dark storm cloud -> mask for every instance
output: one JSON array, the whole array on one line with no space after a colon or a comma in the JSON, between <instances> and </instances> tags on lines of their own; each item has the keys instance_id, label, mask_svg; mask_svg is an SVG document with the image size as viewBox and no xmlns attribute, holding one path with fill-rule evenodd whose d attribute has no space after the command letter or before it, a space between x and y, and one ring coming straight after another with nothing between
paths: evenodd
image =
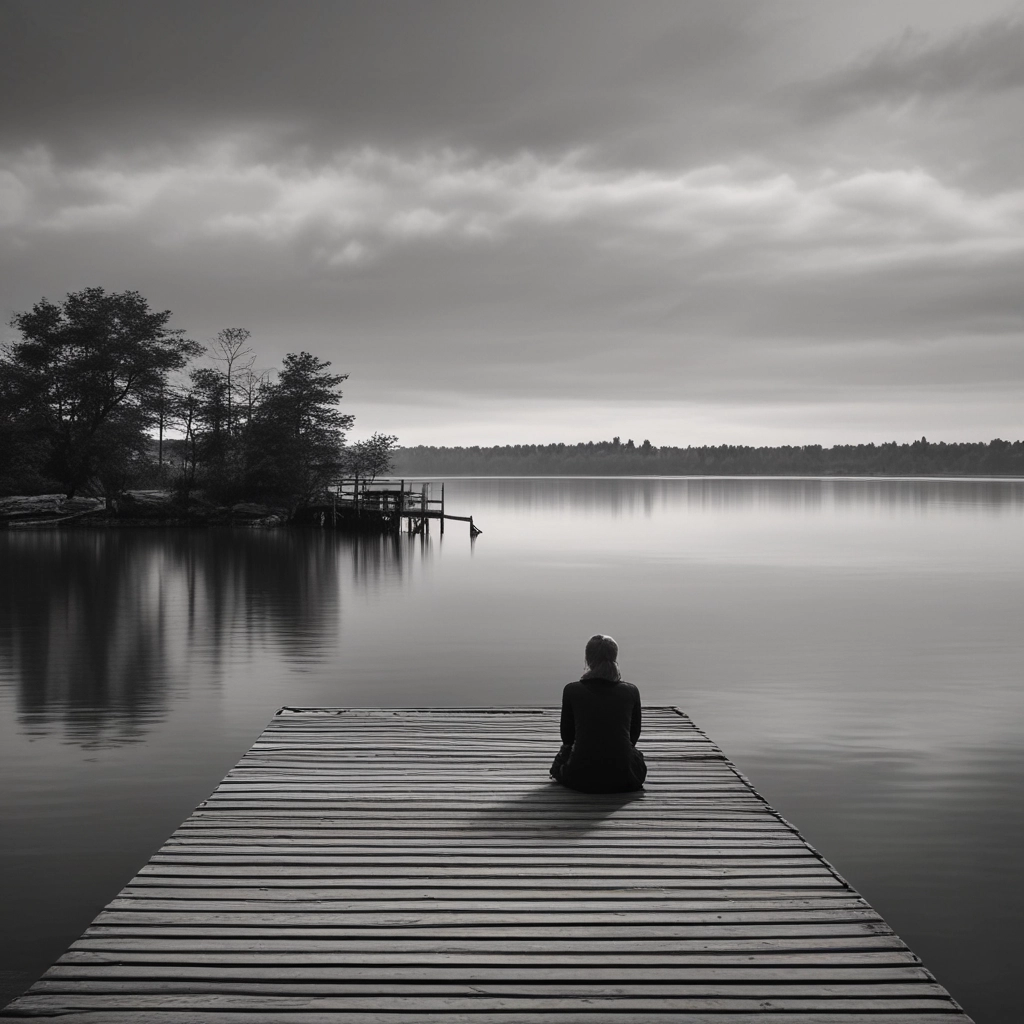
<instances>
[{"instance_id":1,"label":"dark storm cloud","mask_svg":"<svg viewBox=\"0 0 1024 1024\"><path fill-rule=\"evenodd\" d=\"M998 11L987 28L945 3L898 0L826 12L816 3L365 3L34 3L4 5L0 47L0 298L6 313L90 284L139 289L201 339L235 323L249 327L266 365L299 346L321 353L352 374L346 394L365 428L394 429L410 442L539 439L618 433L671 441L881 439L898 431L1012 433L1023 380L1018 283L1024 264L1024 154L1017 136L1021 99L1002 38L1019 39L1019 22ZM928 88L927 117L908 114L905 99Z\"/></svg>"},{"instance_id":2,"label":"dark storm cloud","mask_svg":"<svg viewBox=\"0 0 1024 1024\"><path fill-rule=\"evenodd\" d=\"M563 3L462 0L280 3L270 0L177 0L172 4L105 1L78 3L30 0L7 5L0 40L0 118L7 143L41 142L86 152L192 136L196 132L263 126L287 129L293 140L316 146L446 144L502 149L572 149L644 125L657 132L659 112L672 92L685 105L707 101L696 90L733 91L741 84L730 71L755 55L757 42L744 27L752 5L745 0L724 11L715 3L647 2L640 17L630 6L608 0Z\"/></svg>"}]
</instances>

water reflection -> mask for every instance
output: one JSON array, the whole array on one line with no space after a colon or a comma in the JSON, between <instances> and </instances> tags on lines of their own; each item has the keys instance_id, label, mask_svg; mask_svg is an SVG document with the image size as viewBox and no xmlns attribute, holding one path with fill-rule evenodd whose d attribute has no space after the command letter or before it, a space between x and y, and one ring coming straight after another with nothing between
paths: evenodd
<instances>
[{"instance_id":1,"label":"water reflection","mask_svg":"<svg viewBox=\"0 0 1024 1024\"><path fill-rule=\"evenodd\" d=\"M1024 509L1024 481L993 479L964 480L944 479L784 478L501 478L450 482L450 495L458 497L462 489L473 494L474 500L517 512L558 510L573 513L598 513L616 516L650 516L658 511L688 509L701 511L759 509L783 511L866 510L897 512L958 509L973 514L980 510L995 512Z\"/></svg>"},{"instance_id":2,"label":"water reflection","mask_svg":"<svg viewBox=\"0 0 1024 1024\"><path fill-rule=\"evenodd\" d=\"M230 670L229 653L273 645L284 660L299 664L325 655L336 644L340 610L340 578L347 573L359 589L403 579L412 560L428 560L432 549L429 537L347 537L328 531L73 530L69 531L6 531L0 534L0 674L16 686L18 722L25 733L42 736L59 726L68 741L90 747L139 741L149 723L163 719L174 693L196 677L216 687Z\"/></svg>"},{"instance_id":3,"label":"water reflection","mask_svg":"<svg viewBox=\"0 0 1024 1024\"><path fill-rule=\"evenodd\" d=\"M52 720L53 709L58 707L72 738L86 742L113 724L113 731L122 742L137 738L143 721L161 714L165 704L166 620L163 587L152 589L149 571L139 563L147 558L125 534L74 534L55 531L44 534L15 531L3 536L3 572L0 576L0 654L6 674L18 682L18 713L25 728L36 732Z\"/></svg>"},{"instance_id":4,"label":"water reflection","mask_svg":"<svg viewBox=\"0 0 1024 1024\"><path fill-rule=\"evenodd\" d=\"M434 552L434 540L428 532L411 536L407 534L361 535L349 538L337 538L336 542L347 551L351 561L352 580L358 589L365 590L374 588L386 583L398 584L407 577L416 563L430 563Z\"/></svg>"},{"instance_id":5,"label":"water reflection","mask_svg":"<svg viewBox=\"0 0 1024 1024\"><path fill-rule=\"evenodd\" d=\"M0 814L13 841L0 852L0 904L13 909L0 924L0 959L20 971L9 996L43 971L234 763L280 705L408 706L554 703L563 683L579 673L582 640L597 630L612 632L623 646L623 666L650 704L675 703L687 709L780 809L856 884L980 1021L1018 1021L1019 922L1024 901L1017 863L1024 830L1019 793L1024 781L1024 643L1018 619L1024 596L1024 481L809 479L540 479L448 481L448 510L475 517L485 530L472 550L464 523L445 535L347 538L322 530L0 532Z\"/></svg>"}]
</instances>

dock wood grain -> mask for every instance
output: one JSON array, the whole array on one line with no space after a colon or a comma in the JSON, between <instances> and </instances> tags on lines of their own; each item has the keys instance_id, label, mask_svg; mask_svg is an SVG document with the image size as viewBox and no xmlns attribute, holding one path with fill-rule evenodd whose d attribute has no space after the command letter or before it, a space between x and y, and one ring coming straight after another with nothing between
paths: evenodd
<instances>
[{"instance_id":1,"label":"dock wood grain","mask_svg":"<svg viewBox=\"0 0 1024 1024\"><path fill-rule=\"evenodd\" d=\"M740 1024L949 1024L970 1020L877 913L761 798L714 744L676 708L646 708L641 746L651 770L642 794L590 795L569 791L548 780L547 768L558 745L558 710L513 707L431 710L284 708L226 778L49 971L2 1015L60 1017L64 1022L398 1024L414 1021L553 1024L641 1021Z\"/></svg>"}]
</instances>

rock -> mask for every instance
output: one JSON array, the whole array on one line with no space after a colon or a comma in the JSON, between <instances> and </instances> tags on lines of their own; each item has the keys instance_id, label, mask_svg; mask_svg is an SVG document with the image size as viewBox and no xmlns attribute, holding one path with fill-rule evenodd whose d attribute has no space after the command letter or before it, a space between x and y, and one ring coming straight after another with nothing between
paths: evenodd
<instances>
[{"instance_id":1,"label":"rock","mask_svg":"<svg viewBox=\"0 0 1024 1024\"><path fill-rule=\"evenodd\" d=\"M281 525L288 520L288 511L257 503L238 503L231 507L230 521L236 525L244 525L264 527Z\"/></svg>"},{"instance_id":2,"label":"rock","mask_svg":"<svg viewBox=\"0 0 1024 1024\"><path fill-rule=\"evenodd\" d=\"M97 510L105 507L105 500L101 498L91 497L77 497L64 500L61 506L61 510L62 514L74 514L89 511Z\"/></svg>"},{"instance_id":3,"label":"rock","mask_svg":"<svg viewBox=\"0 0 1024 1024\"><path fill-rule=\"evenodd\" d=\"M36 516L48 514L58 514L61 506L65 499L64 494L49 494L30 496L13 496L0 499L0 514L8 517L23 516Z\"/></svg>"},{"instance_id":4,"label":"rock","mask_svg":"<svg viewBox=\"0 0 1024 1024\"><path fill-rule=\"evenodd\" d=\"M92 524L144 525L156 523L203 525L232 525L265 527L281 525L289 521L288 509L251 502L242 502L230 507L217 505L196 494L185 500L174 492L161 490L132 490L110 498L79 497L67 499L61 494L0 497L0 523L6 526L59 525L65 520L77 520L93 512L99 513L98 517L88 517Z\"/></svg>"},{"instance_id":5,"label":"rock","mask_svg":"<svg viewBox=\"0 0 1024 1024\"><path fill-rule=\"evenodd\" d=\"M231 508L232 518L236 520L259 520L271 514L273 510L269 507L261 504L244 502L235 504Z\"/></svg>"},{"instance_id":6,"label":"rock","mask_svg":"<svg viewBox=\"0 0 1024 1024\"><path fill-rule=\"evenodd\" d=\"M111 499L111 509L118 517L133 518L160 518L172 519L180 517L182 513L180 505L174 498L172 492L152 490L126 492Z\"/></svg>"},{"instance_id":7,"label":"rock","mask_svg":"<svg viewBox=\"0 0 1024 1024\"><path fill-rule=\"evenodd\" d=\"M0 498L0 518L13 520L58 518L90 512L104 507L104 499L84 497L68 499L62 494L48 494L29 496L13 496Z\"/></svg>"}]
</instances>

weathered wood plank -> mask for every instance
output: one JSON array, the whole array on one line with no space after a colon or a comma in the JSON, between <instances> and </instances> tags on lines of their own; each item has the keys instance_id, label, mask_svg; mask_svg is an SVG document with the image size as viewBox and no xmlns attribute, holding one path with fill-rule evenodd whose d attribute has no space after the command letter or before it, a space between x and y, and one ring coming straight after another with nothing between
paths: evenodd
<instances>
[{"instance_id":1,"label":"weathered wood plank","mask_svg":"<svg viewBox=\"0 0 1024 1024\"><path fill-rule=\"evenodd\" d=\"M168 858L153 859L143 871L151 875L163 874L246 877L322 877L326 876L371 879L400 877L405 879L448 878L464 881L478 878L549 879L555 869L565 879L594 881L622 877L622 872L613 866L560 863L556 865L451 864L447 863L376 865L365 861L308 863L304 862L290 863L283 859L264 863L255 858ZM738 866L691 867L683 863L660 866L636 862L628 874L634 881L662 879L680 881L744 879L809 879L822 884L838 882L826 869L816 863L799 867L750 867Z\"/></svg>"},{"instance_id":2,"label":"weathered wood plank","mask_svg":"<svg viewBox=\"0 0 1024 1024\"><path fill-rule=\"evenodd\" d=\"M430 1019L449 1024L509 1024L509 1013L481 1011L459 1012L421 1008L413 1011L308 1010L295 1012L263 1008L255 1019L261 1024L419 1024ZM168 998L157 1011L133 1007L129 1010L87 1010L60 1014L61 1024L199 1024L195 1010L176 1011ZM806 1012L766 1014L763 1010L740 1012L670 1010L657 1012L657 1024L767 1024L811 1024ZM968 1018L949 1007L939 1012L901 1011L891 1013L836 1011L817 1011L812 1024L956 1024ZM624 1016L621 1011L598 1011L579 1009L572 1012L572 1022L584 1021L588 1024L621 1024L639 1019ZM526 1017L519 1013L518 1020L536 1024L566 1024L566 1014L562 1012L531 1011ZM204 1009L201 1024L239 1024L239 1013ZM45 1005L38 1008L26 1008L23 1016L54 1016Z\"/></svg>"},{"instance_id":3,"label":"weathered wood plank","mask_svg":"<svg viewBox=\"0 0 1024 1024\"><path fill-rule=\"evenodd\" d=\"M273 875L254 873L206 873L199 869L174 871L160 870L146 866L130 884L193 885L205 877L218 886L255 886L299 888L303 886L318 888L333 885L337 888L371 891L387 886L394 889L403 888L410 892L431 888L438 892L456 893L470 886L475 890L488 889L489 879L479 876L471 880L459 876L403 878L399 876L374 878L307 872ZM829 877L788 877L783 886L777 877L760 878L743 876L736 878L664 878L636 880L636 890L671 890L703 894L710 891L753 890L759 888L769 891L789 890L793 892L817 891L831 893L847 888L840 880ZM605 890L619 879L614 874L607 877L580 877L564 880L542 876L519 878L504 875L489 881L492 889L558 892L576 891L582 894L592 889Z\"/></svg>"},{"instance_id":4,"label":"weathered wood plank","mask_svg":"<svg viewBox=\"0 0 1024 1024\"><path fill-rule=\"evenodd\" d=\"M591 899L589 893L578 896L532 894L525 898L503 898L484 891L468 897L447 895L416 899L399 890L393 890L386 896L357 900L347 891L339 893L334 890L267 890L260 888L237 890L190 887L186 889L160 888L126 889L107 905L107 909L144 909L185 908L195 903L195 909L265 909L264 904L285 905L292 909L300 902L309 902L312 907L347 913L402 909L428 909L432 912L450 911L479 913L516 911L522 913L566 913L585 914L612 910L620 912L677 913L754 911L767 913L850 908L872 910L864 901L845 894L792 899L679 899L670 894L653 893ZM225 903L238 904L231 907L219 906Z\"/></svg>"},{"instance_id":5,"label":"weathered wood plank","mask_svg":"<svg viewBox=\"0 0 1024 1024\"><path fill-rule=\"evenodd\" d=\"M151 878L140 876L127 885L118 898L145 897L153 893L166 894L219 894L224 898L240 898L239 893L266 900L306 899L399 902L409 906L421 901L504 901L517 904L525 900L570 901L576 904L588 901L678 901L681 906L735 905L740 901L750 901L752 905L831 905L834 900L838 904L868 906L863 899L847 889L827 888L740 888L720 889L716 886L695 888L667 886L624 885L600 887L576 887L572 885L505 888L484 883L458 886L410 886L385 882L372 886L349 885L345 879L270 886L229 879L177 878Z\"/></svg>"},{"instance_id":6,"label":"weathered wood plank","mask_svg":"<svg viewBox=\"0 0 1024 1024\"><path fill-rule=\"evenodd\" d=\"M547 766L558 745L558 709L451 709L284 709L219 786L39 982L4 1014L61 1017L64 1022L171 1024L252 1021L258 1024L371 1024L415 1021L609 1024L648 1019L725 1024L950 1024L968 1019L882 919L757 794L709 739L674 708L646 708L643 741L652 781L641 794L575 794L546 780Z\"/></svg>"},{"instance_id":7,"label":"weathered wood plank","mask_svg":"<svg viewBox=\"0 0 1024 1024\"><path fill-rule=\"evenodd\" d=\"M430 982L489 982L530 986L541 981L583 982L627 988L635 994L666 982L721 989L721 984L757 983L822 984L850 986L850 994L863 994L869 982L889 994L919 995L924 990L916 985L899 994L891 987L906 982L923 982L930 986L936 984L924 968L916 965L882 965L838 967L809 964L753 966L747 965L645 966L638 981L635 966L610 967L606 965L519 966L462 964L455 966L389 964L385 965L217 965L188 963L179 965L135 964L86 964L79 962L62 962L49 969L43 977L47 982L88 981L98 984L108 981L138 982L203 980L213 982L228 977L234 982L285 984L291 982L353 983Z\"/></svg>"},{"instance_id":8,"label":"weathered wood plank","mask_svg":"<svg viewBox=\"0 0 1024 1024\"><path fill-rule=\"evenodd\" d=\"M91 931L74 942L71 950L115 952L120 960L133 951L163 955L182 953L190 956L207 953L228 956L296 956L314 964L336 956L350 963L364 962L359 957L370 957L366 962L445 962L448 957L476 962L482 957L501 957L500 962L584 962L653 964L667 963L696 954L713 954L717 963L723 954L748 957L755 954L778 955L795 953L822 955L830 963L853 963L862 952L896 952L918 960L892 932L869 931L843 936L825 935L748 938L744 937L677 939L670 946L657 939L634 938L627 953L616 938L580 938L578 932L557 942L529 937L514 940L463 936L439 946L428 936L379 939L363 936L327 939L295 937L286 931L275 932L271 938L240 938L166 937L145 932L144 939ZM842 958L835 958L834 952L843 952Z\"/></svg>"},{"instance_id":9,"label":"weathered wood plank","mask_svg":"<svg viewBox=\"0 0 1024 1024\"><path fill-rule=\"evenodd\" d=\"M433 1010L421 1007L412 1011L390 1010L385 1011L337 1009L303 1011L300 1017L287 1010L247 1009L245 1016L246 1024L335 1024L421 1024L427 1018L448 1024L510 1024L508 1012ZM157 1011L136 1007L126 1010L86 1010L61 1013L61 1024L198 1024L238 1024L239 1013L211 1008L203 1010L201 1017L193 1010L177 1011L167 999ZM729 1012L682 1009L658 1011L658 1024L767 1024L811 1024L806 1012L772 1012L769 1018L764 1010ZM812 1024L956 1024L967 1019L951 1007L937 1012L908 1011L886 1012L816 1011ZM587 1024L620 1024L631 1019L618 1010L606 1011L593 1010L582 1006L572 1011L572 1022L583 1021ZM533 1024L567 1024L566 1012L531 1011L517 1014L516 1020ZM50 1009L45 1005L38 1007L24 1007L23 1016L52 1016Z\"/></svg>"},{"instance_id":10,"label":"weathered wood plank","mask_svg":"<svg viewBox=\"0 0 1024 1024\"><path fill-rule=\"evenodd\" d=\"M370 1011L379 1013L383 1002L394 1011L439 1013L497 1011L505 1012L553 1011L578 1012L582 998L588 1011L612 1011L627 1014L697 1011L769 1012L774 1011L817 1013L829 1011L892 1012L925 1011L939 1013L953 1009L950 998L933 996L927 988L923 996L888 999L883 997L847 998L840 1001L833 997L778 997L763 992L751 997L727 998L674 996L588 995L586 987L568 996L543 993L519 996L493 995L475 990L468 995L407 995L375 989L366 995L346 994L342 996L303 994L288 995L258 992L244 994L222 991L177 991L169 984L164 992L143 993L53 992L41 991L21 997L12 1004L13 1010L44 1009L59 1013L72 1009L133 1009L154 1010L166 1007L201 1011L216 1009L250 1013L276 1009L306 1012L311 1010Z\"/></svg>"},{"instance_id":11,"label":"weathered wood plank","mask_svg":"<svg viewBox=\"0 0 1024 1024\"><path fill-rule=\"evenodd\" d=\"M157 909L103 910L94 921L99 925L202 927L226 926L291 928L298 926L387 929L400 928L462 928L515 926L540 930L557 923L558 927L582 926L590 930L611 926L632 930L654 930L670 936L678 926L720 923L738 924L872 921L881 920L871 908L851 908L847 910L739 911L682 912L675 910L660 912L620 911L592 912L585 915L569 911L476 914L467 910L436 913L416 910L404 913L337 911L314 907L299 910L281 909L237 911L203 906L199 908L161 906Z\"/></svg>"},{"instance_id":12,"label":"weathered wood plank","mask_svg":"<svg viewBox=\"0 0 1024 1024\"><path fill-rule=\"evenodd\" d=\"M313 924L288 928L237 925L225 926L122 925L96 924L86 933L95 937L143 937L147 943L154 938L223 938L283 940L318 939L367 941L377 939L392 941L404 940L438 944L451 949L452 940L468 942L466 928L435 926L420 928L359 928L319 927ZM670 939L674 948L682 940L744 939L798 937L810 945L812 939L820 937L874 936L887 929L873 921L836 923L782 924L751 923L747 924L650 925L624 928L620 925L586 927L588 938L614 940L634 946L641 942L654 940L663 946ZM509 948L520 948L524 942L566 943L582 931L579 925L563 927L552 925L545 927L487 926L474 929L472 939L478 942L502 942Z\"/></svg>"},{"instance_id":13,"label":"weathered wood plank","mask_svg":"<svg viewBox=\"0 0 1024 1024\"><path fill-rule=\"evenodd\" d=\"M617 842L663 833L667 836L722 834L737 836L748 834L767 834L773 837L791 837L797 834L794 829L779 821L752 814L709 816L708 811L683 817L664 817L642 823L622 820L612 815L595 815L581 819L587 830L579 835L572 830L577 821L571 818L537 820L518 817L514 821L500 816L449 818L441 820L434 816L407 817L379 820L366 820L362 817L309 815L292 817L277 813L208 811L200 806L174 835L185 836L193 829L226 828L268 828L292 830L327 829L352 834L388 834L406 832L418 836L440 831L457 831L458 835L477 833L497 837L510 830L515 836L550 839L552 832L561 832L571 839L592 837L610 839Z\"/></svg>"},{"instance_id":14,"label":"weathered wood plank","mask_svg":"<svg viewBox=\"0 0 1024 1024\"><path fill-rule=\"evenodd\" d=\"M622 844L611 840L582 836L547 840L500 836L449 838L445 830L436 838L425 838L418 833L396 834L389 840L356 832L298 829L283 831L276 829L259 830L250 828L220 829L215 827L207 829L195 828L181 831L165 844L165 848L186 849L199 846L223 849L254 847L266 848L300 846L311 849L343 848L362 852L403 853L423 850L458 851L464 856L489 855L490 851L531 853L544 851L579 855L583 849L588 857L599 857L622 852ZM641 856L652 850L694 851L695 856L730 856L738 852L758 856L771 856L793 850L806 851L806 846L794 835L734 838L730 836L698 837L684 835L671 838L650 838L639 832L635 838L644 838L644 844L634 855Z\"/></svg>"},{"instance_id":15,"label":"weathered wood plank","mask_svg":"<svg viewBox=\"0 0 1024 1024\"><path fill-rule=\"evenodd\" d=\"M262 863L282 864L305 863L328 863L347 866L375 865L391 867L432 866L437 858L418 850L403 854L393 853L375 855L365 852L298 847L266 848L240 846L228 851L221 847L187 846L163 850L152 858L153 863ZM723 855L715 857L704 854L635 854L623 852L617 855L613 853L588 858L590 865L613 868L624 866L702 868L760 868L781 869L811 867L824 871L819 860L808 853L801 855L783 853L772 856ZM471 857L461 853L445 857L447 867L475 868L483 864L493 867L539 866L565 868L567 873L579 865L579 855L551 856L493 851L488 854L479 853Z\"/></svg>"},{"instance_id":16,"label":"weathered wood plank","mask_svg":"<svg viewBox=\"0 0 1024 1024\"><path fill-rule=\"evenodd\" d=\"M663 981L650 985L611 981L559 978L545 984L532 981L525 984L484 979L421 982L400 980L328 981L315 977L298 982L270 980L248 982L222 970L214 972L215 980L196 977L119 980L74 978L65 980L40 979L36 994L96 995L108 997L124 994L143 997L166 994L190 996L231 994L259 998L341 998L370 1007L368 1000L418 997L426 1003L449 1003L450 998L472 997L510 1007L550 1005L541 990L557 983L559 1003L585 998L588 1005L629 999L641 1005L666 1006L682 1003L702 1007L721 1000L733 1008L753 1008L752 1000L763 999L770 985L772 1005L789 1004L789 1008L841 999L844 1003L867 1008L892 1009L908 1003L932 1008L948 999L940 985L921 978L908 983L832 982L813 979L791 983L776 978L694 983Z\"/></svg>"},{"instance_id":17,"label":"weathered wood plank","mask_svg":"<svg viewBox=\"0 0 1024 1024\"><path fill-rule=\"evenodd\" d=\"M444 968L454 965L469 965L475 968L521 969L530 973L537 967L553 970L579 967L601 971L605 977L613 977L616 970L644 968L643 977L649 980L662 968L709 966L720 968L734 964L744 968L766 965L772 967L808 966L829 968L843 972L852 967L912 965L922 970L915 955L904 949L858 952L848 952L841 967L835 967L833 954L827 950L811 953L769 949L755 951L737 950L734 956L704 952L658 952L655 962L649 953L623 953L603 951L599 955L550 952L528 954L517 953L510 962L504 952L480 952L468 953L404 951L399 958L394 952L293 952L255 951L243 947L236 951L201 952L190 949L139 950L134 943L122 950L72 949L65 953L54 968L70 965L101 965L117 967L134 964L207 966L219 964L250 967L294 967L300 972L313 967L335 965L358 967L390 966Z\"/></svg>"}]
</instances>

